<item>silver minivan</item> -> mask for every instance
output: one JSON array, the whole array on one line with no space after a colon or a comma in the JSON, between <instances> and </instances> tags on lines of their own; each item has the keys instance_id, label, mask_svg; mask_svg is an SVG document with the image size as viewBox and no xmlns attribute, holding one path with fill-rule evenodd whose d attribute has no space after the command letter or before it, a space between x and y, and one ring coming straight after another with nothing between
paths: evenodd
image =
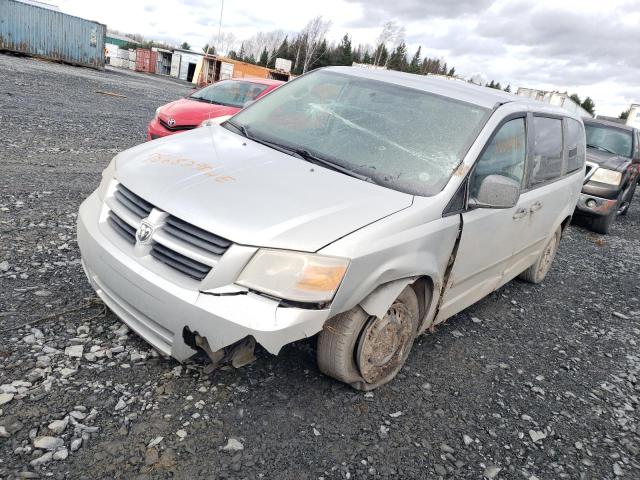
<instances>
[{"instance_id":1,"label":"silver minivan","mask_svg":"<svg viewBox=\"0 0 640 480\"><path fill-rule=\"evenodd\" d=\"M111 310L158 351L182 361L203 349L212 360L212 368L228 360L238 367L252 360L256 342L273 355L290 342L316 335L319 370L360 390L371 390L391 380L402 367L417 336L489 294L516 276L538 284L550 269L564 228L569 224L585 175L585 135L582 120L566 110L457 80L361 68L334 67L310 72L282 87L221 124L202 127L183 134L142 144L117 155L105 170L100 187L81 204L78 220L78 239L88 280Z\"/></svg>"}]
</instances>

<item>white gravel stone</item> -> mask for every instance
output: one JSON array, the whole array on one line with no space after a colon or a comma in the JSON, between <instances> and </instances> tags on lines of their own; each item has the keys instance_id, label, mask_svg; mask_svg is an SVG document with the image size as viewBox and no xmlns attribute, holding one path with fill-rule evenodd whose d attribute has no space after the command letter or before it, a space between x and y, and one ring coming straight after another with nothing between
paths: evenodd
<instances>
[{"instance_id":1,"label":"white gravel stone","mask_svg":"<svg viewBox=\"0 0 640 480\"><path fill-rule=\"evenodd\" d=\"M463 440L464 444L468 446L469 445L473 443L473 439L469 436L465 434L464 436L463 434Z\"/></svg>"},{"instance_id":2,"label":"white gravel stone","mask_svg":"<svg viewBox=\"0 0 640 480\"><path fill-rule=\"evenodd\" d=\"M65 348L65 355L66 355L73 358L82 358L83 354L83 345L72 345L74 346L69 346Z\"/></svg>"},{"instance_id":3,"label":"white gravel stone","mask_svg":"<svg viewBox=\"0 0 640 480\"><path fill-rule=\"evenodd\" d=\"M6 393L13 394L17 393L17 389L13 385L9 384L2 384L4 385L0 385L0 393Z\"/></svg>"},{"instance_id":4,"label":"white gravel stone","mask_svg":"<svg viewBox=\"0 0 640 480\"><path fill-rule=\"evenodd\" d=\"M68 457L69 453L67 449L68 448L62 448L58 450L53 454L53 459L56 460L64 460Z\"/></svg>"},{"instance_id":5,"label":"white gravel stone","mask_svg":"<svg viewBox=\"0 0 640 480\"><path fill-rule=\"evenodd\" d=\"M244 450L244 446L241 442L234 438L230 438L227 443L222 449L224 451L231 452L235 452Z\"/></svg>"},{"instance_id":6,"label":"white gravel stone","mask_svg":"<svg viewBox=\"0 0 640 480\"><path fill-rule=\"evenodd\" d=\"M0 393L0 405L3 405L9 402L14 398L14 394L12 393Z\"/></svg>"},{"instance_id":7,"label":"white gravel stone","mask_svg":"<svg viewBox=\"0 0 640 480\"><path fill-rule=\"evenodd\" d=\"M163 441L164 437L162 436L158 436L151 440L147 446L147 448L151 448L157 445Z\"/></svg>"},{"instance_id":8,"label":"white gravel stone","mask_svg":"<svg viewBox=\"0 0 640 480\"><path fill-rule=\"evenodd\" d=\"M23 338L23 342L27 344L35 344L36 342L36 338L34 334L29 334Z\"/></svg>"},{"instance_id":9,"label":"white gravel stone","mask_svg":"<svg viewBox=\"0 0 640 480\"><path fill-rule=\"evenodd\" d=\"M7 438L11 435L9 433L4 426L0 426L0 438Z\"/></svg>"},{"instance_id":10,"label":"white gravel stone","mask_svg":"<svg viewBox=\"0 0 640 480\"><path fill-rule=\"evenodd\" d=\"M52 432L57 435L61 433L65 430L67 426L69 421L68 417L63 418L65 419L60 420L56 420L52 422L48 425L48 429Z\"/></svg>"},{"instance_id":11,"label":"white gravel stone","mask_svg":"<svg viewBox=\"0 0 640 480\"><path fill-rule=\"evenodd\" d=\"M179 438L181 441L185 439L183 438L186 438L187 434L186 430L181 429L177 431L176 434Z\"/></svg>"},{"instance_id":12,"label":"white gravel stone","mask_svg":"<svg viewBox=\"0 0 640 480\"><path fill-rule=\"evenodd\" d=\"M484 477L491 480L497 476L501 470L501 468L494 465L488 465L485 469L483 473Z\"/></svg>"},{"instance_id":13,"label":"white gravel stone","mask_svg":"<svg viewBox=\"0 0 640 480\"><path fill-rule=\"evenodd\" d=\"M529 430L529 435L532 441L535 442L541 441L547 437L547 435L545 432L533 430Z\"/></svg>"},{"instance_id":14,"label":"white gravel stone","mask_svg":"<svg viewBox=\"0 0 640 480\"><path fill-rule=\"evenodd\" d=\"M34 447L39 449L50 450L54 450L62 446L64 443L62 439L58 437L46 436L37 436L33 441Z\"/></svg>"},{"instance_id":15,"label":"white gravel stone","mask_svg":"<svg viewBox=\"0 0 640 480\"><path fill-rule=\"evenodd\" d=\"M116 411L119 411L125 408L126 407L126 403L124 399L125 398L120 398L116 405L114 407Z\"/></svg>"},{"instance_id":16,"label":"white gravel stone","mask_svg":"<svg viewBox=\"0 0 640 480\"><path fill-rule=\"evenodd\" d=\"M617 462L613 464L613 471L615 476L623 476L624 474L624 472L618 463Z\"/></svg>"},{"instance_id":17,"label":"white gravel stone","mask_svg":"<svg viewBox=\"0 0 640 480\"><path fill-rule=\"evenodd\" d=\"M81 447L82 443L82 439L80 438L76 438L72 440L70 448L71 452L75 452L76 451Z\"/></svg>"},{"instance_id":18,"label":"white gravel stone","mask_svg":"<svg viewBox=\"0 0 640 480\"><path fill-rule=\"evenodd\" d=\"M403 412L399 411L395 412L388 415L393 418L397 418L403 415Z\"/></svg>"},{"instance_id":19,"label":"white gravel stone","mask_svg":"<svg viewBox=\"0 0 640 480\"><path fill-rule=\"evenodd\" d=\"M53 456L53 452L47 452L41 456L31 461L30 464L32 466L37 466L42 465L48 463L52 460Z\"/></svg>"}]
</instances>

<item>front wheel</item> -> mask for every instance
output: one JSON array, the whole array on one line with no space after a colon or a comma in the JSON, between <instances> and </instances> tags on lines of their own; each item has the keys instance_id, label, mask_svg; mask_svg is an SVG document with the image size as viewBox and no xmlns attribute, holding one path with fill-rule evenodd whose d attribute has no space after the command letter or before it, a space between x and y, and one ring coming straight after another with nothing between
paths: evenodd
<instances>
[{"instance_id":1,"label":"front wheel","mask_svg":"<svg viewBox=\"0 0 640 480\"><path fill-rule=\"evenodd\" d=\"M330 319L318 336L317 357L318 365L321 372L336 379L349 384L357 390L372 390L392 380L404 364L415 339L418 326L418 301L412 286L407 286L392 304L382 319L369 315L359 306Z\"/></svg>"},{"instance_id":2,"label":"front wheel","mask_svg":"<svg viewBox=\"0 0 640 480\"><path fill-rule=\"evenodd\" d=\"M619 207L618 212L619 215L627 215L632 200L636 189L637 183L635 180L632 185L629 188L629 190L626 196L624 203Z\"/></svg>"}]
</instances>

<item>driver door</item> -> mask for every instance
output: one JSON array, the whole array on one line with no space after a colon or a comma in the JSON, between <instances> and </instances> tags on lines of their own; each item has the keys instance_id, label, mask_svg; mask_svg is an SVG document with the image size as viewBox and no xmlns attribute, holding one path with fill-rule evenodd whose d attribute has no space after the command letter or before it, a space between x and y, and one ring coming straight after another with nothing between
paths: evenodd
<instances>
[{"instance_id":1,"label":"driver door","mask_svg":"<svg viewBox=\"0 0 640 480\"><path fill-rule=\"evenodd\" d=\"M444 320L474 303L489 294L505 282L507 277L511 278L518 274L514 269L520 268L516 253L523 251L526 244L526 221L529 211L526 199L520 198L514 207L506 208L478 208L465 211L462 215L462 231L456 257L449 278L436 321ZM469 198L474 198L483 179L490 175L500 175L517 181L522 188L524 177L527 147L526 118L524 113L521 117L511 118L500 125L486 146L475 165L469 180Z\"/></svg>"}]
</instances>

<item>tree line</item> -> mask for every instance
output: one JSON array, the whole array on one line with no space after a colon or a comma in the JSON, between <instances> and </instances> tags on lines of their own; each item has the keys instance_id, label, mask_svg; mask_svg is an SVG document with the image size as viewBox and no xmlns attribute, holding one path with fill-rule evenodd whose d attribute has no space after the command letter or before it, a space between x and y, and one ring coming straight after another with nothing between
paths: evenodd
<instances>
[{"instance_id":1,"label":"tree line","mask_svg":"<svg viewBox=\"0 0 640 480\"><path fill-rule=\"evenodd\" d=\"M329 42L326 37L332 23L321 16L317 16L309 21L302 30L293 34L278 30L267 32L259 32L250 38L239 41L232 32L225 32L212 38L202 49L203 53L223 55L229 58L270 68L275 68L276 58L291 60L291 74L298 75L314 69L329 66L350 66L355 63L423 75L434 74L456 77L456 68L448 64L444 58L422 56L422 46L418 47L414 54L410 56L405 39L405 28L394 21L384 23L374 45L368 44L354 45L350 34L346 32L339 42ZM593 115L595 111L595 104L589 96L582 101L576 93L570 97L583 108ZM487 87L511 92L511 84L504 86L498 81L492 80L483 84ZM168 45L145 41L141 35L130 35L130 37L142 43L143 48L154 46L170 47ZM184 49L191 49L186 41L180 46ZM476 83L482 83L472 79Z\"/></svg>"},{"instance_id":2,"label":"tree line","mask_svg":"<svg viewBox=\"0 0 640 480\"><path fill-rule=\"evenodd\" d=\"M221 42L231 43L227 34L222 40L213 41L205 46L204 50L210 53L217 52L230 58L275 69L275 59L280 58L290 60L292 64L291 71L295 76L320 67L345 65L350 66L354 63L363 64L400 71L419 74L437 74L451 76L455 76L455 67L451 66L442 58L422 56L421 46L410 57L404 37L404 28L393 22L385 23L375 45L365 44L354 45L351 36L346 32L338 43L328 41L326 35L331 25L331 21L325 21L321 16L313 19L298 33L291 35L281 31L261 32L250 38L238 43L225 51Z\"/></svg>"}]
</instances>

